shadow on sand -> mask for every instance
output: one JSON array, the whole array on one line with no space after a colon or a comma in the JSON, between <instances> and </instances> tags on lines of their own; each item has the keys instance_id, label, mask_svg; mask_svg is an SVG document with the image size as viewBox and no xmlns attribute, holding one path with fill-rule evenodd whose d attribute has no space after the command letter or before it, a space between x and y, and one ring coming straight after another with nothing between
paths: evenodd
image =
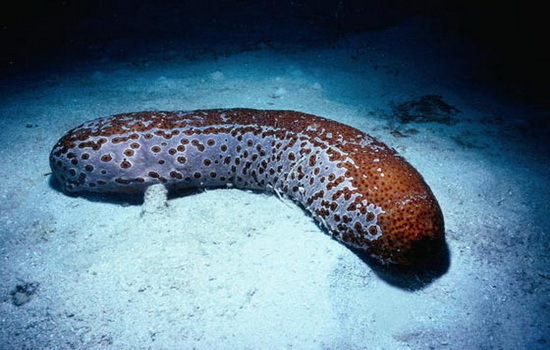
<instances>
[{"instance_id":1,"label":"shadow on sand","mask_svg":"<svg viewBox=\"0 0 550 350\"><path fill-rule=\"evenodd\" d=\"M450 266L450 253L446 241L437 253L421 264L412 266L386 265L381 264L376 260L366 255L361 251L354 249L351 250L376 273L375 274L390 285L406 290L413 291L423 289L437 279L444 275L448 270Z\"/></svg>"}]
</instances>

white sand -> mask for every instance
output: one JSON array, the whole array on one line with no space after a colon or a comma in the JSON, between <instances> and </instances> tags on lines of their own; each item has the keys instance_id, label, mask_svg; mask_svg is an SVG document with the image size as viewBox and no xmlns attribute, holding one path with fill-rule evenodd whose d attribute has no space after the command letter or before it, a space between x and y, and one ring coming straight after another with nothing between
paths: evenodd
<instances>
[{"instance_id":1,"label":"white sand","mask_svg":"<svg viewBox=\"0 0 550 350\"><path fill-rule=\"evenodd\" d=\"M549 183L548 132L530 111L505 99L493 87L481 85L469 69L476 52L447 39L431 35L423 19L414 19L387 30L346 37L323 45L286 49L266 47L219 56L206 52L192 56L165 49L166 43L158 43L158 48L114 60L106 49L99 59L62 64L47 70L3 80L0 89L0 175L3 180L0 185L0 349L112 348L117 349L541 349L549 346ZM122 198L70 197L50 187L48 156L52 146L67 130L87 120L116 113L154 109L163 110L232 107L297 110L324 116L359 128L397 149L422 173L441 204L445 217L450 266L439 273L416 278L385 273L326 235L300 208L273 195L226 189L201 191L169 199L167 208L143 210L141 203ZM462 111L453 126L437 123L401 123L389 117L390 105L430 94L441 95L446 102ZM39 282L38 291L18 307L10 293L20 284ZM392 136L396 129L409 137Z\"/></svg>"}]
</instances>

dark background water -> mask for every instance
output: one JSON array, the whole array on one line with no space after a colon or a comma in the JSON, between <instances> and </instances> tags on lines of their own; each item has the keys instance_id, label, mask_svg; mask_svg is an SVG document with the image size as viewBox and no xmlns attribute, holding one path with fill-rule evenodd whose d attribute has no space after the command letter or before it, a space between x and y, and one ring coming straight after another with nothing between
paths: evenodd
<instances>
[{"instance_id":1,"label":"dark background water","mask_svg":"<svg viewBox=\"0 0 550 350\"><path fill-rule=\"evenodd\" d=\"M0 12L0 75L7 76L38 68L45 68L71 60L99 57L106 49L121 56L138 53L160 43L167 49L185 50L189 45L202 46L203 51L218 55L237 48L252 49L261 45L280 48L312 45L360 31L374 31L390 27L414 16L427 15L437 18L432 31L457 36L475 42L480 47L479 56L467 58L478 62L478 78L499 85L513 97L532 107L545 107L549 105L547 83L550 77L548 66L545 11L534 1L508 1L504 2L432 0L417 1L397 0L351 0L329 1L307 0L283 1L255 0L189 0L185 1L165 0L72 1L68 0L40 1L15 1ZM125 46L115 46L120 41L125 41Z\"/></svg>"}]
</instances>

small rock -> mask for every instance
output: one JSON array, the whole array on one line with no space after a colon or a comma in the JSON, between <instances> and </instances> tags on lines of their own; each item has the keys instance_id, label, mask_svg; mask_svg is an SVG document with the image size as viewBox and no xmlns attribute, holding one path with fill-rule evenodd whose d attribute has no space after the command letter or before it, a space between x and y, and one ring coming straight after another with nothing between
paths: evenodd
<instances>
[{"instance_id":1,"label":"small rock","mask_svg":"<svg viewBox=\"0 0 550 350\"><path fill-rule=\"evenodd\" d=\"M210 78L215 81L218 81L226 79L221 71L216 71L210 74Z\"/></svg>"},{"instance_id":2,"label":"small rock","mask_svg":"<svg viewBox=\"0 0 550 350\"><path fill-rule=\"evenodd\" d=\"M16 306L21 306L31 301L33 296L35 295L38 290L39 284L38 282L31 282L19 285L18 285L12 290L10 294L12 297L12 303Z\"/></svg>"},{"instance_id":3,"label":"small rock","mask_svg":"<svg viewBox=\"0 0 550 350\"><path fill-rule=\"evenodd\" d=\"M425 95L417 99L393 105L392 108L394 116L398 118L402 123L415 122L436 122L450 125L455 122L454 117L460 113L461 111L443 101L442 97L438 95Z\"/></svg>"},{"instance_id":4,"label":"small rock","mask_svg":"<svg viewBox=\"0 0 550 350\"><path fill-rule=\"evenodd\" d=\"M279 87L270 95L270 97L275 99L283 97L287 92L285 88Z\"/></svg>"}]
</instances>

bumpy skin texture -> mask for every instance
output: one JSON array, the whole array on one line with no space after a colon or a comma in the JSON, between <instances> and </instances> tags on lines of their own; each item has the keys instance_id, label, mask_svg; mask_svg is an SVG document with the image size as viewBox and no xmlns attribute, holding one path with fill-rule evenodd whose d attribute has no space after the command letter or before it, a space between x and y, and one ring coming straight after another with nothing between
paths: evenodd
<instances>
[{"instance_id":1,"label":"bumpy skin texture","mask_svg":"<svg viewBox=\"0 0 550 350\"><path fill-rule=\"evenodd\" d=\"M68 192L86 191L101 192L142 192L150 185L160 183L170 188L232 186L243 188L275 191L286 195L302 205L337 239L348 245L363 250L380 261L408 265L421 261L438 251L444 240L444 225L441 210L430 189L417 171L392 149L359 130L324 118L292 111L238 109L206 110L165 112L141 112L116 115L87 122L70 131L57 142L50 155L50 164L54 175L61 187Z\"/></svg>"}]
</instances>

